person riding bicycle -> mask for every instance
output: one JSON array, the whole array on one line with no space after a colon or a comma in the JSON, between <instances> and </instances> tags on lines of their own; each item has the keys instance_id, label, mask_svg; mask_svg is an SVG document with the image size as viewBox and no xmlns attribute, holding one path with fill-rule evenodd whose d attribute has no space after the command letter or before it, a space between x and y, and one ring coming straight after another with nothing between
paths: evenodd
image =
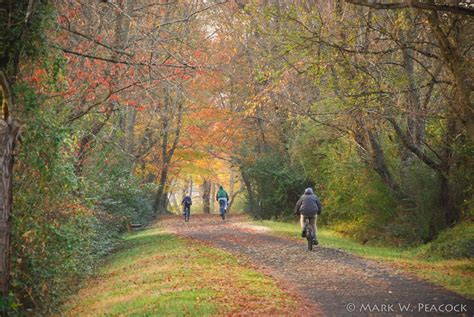
<instances>
[{"instance_id":1,"label":"person riding bicycle","mask_svg":"<svg viewBox=\"0 0 474 317\"><path fill-rule=\"evenodd\" d=\"M186 194L181 203L182 206L183 204L183 214L185 217L185 221L189 220L190 212L190 208L192 204L192 200L190 196Z\"/></svg>"},{"instance_id":2,"label":"person riding bicycle","mask_svg":"<svg viewBox=\"0 0 474 317\"><path fill-rule=\"evenodd\" d=\"M315 235L315 238L313 242L316 246L318 243L316 236L316 224L317 216L321 213L322 209L322 205L318 197L313 192L312 188L306 188L305 192L301 197L296 204L295 210L295 214L300 216L300 222L302 230L302 237L306 237L305 226L305 220L307 217Z\"/></svg>"},{"instance_id":3,"label":"person riding bicycle","mask_svg":"<svg viewBox=\"0 0 474 317\"><path fill-rule=\"evenodd\" d=\"M222 185L218 187L220 188L216 194L216 200L218 201L219 205L220 217L221 215L222 219L225 219L225 213L227 209L227 205L229 200L229 197L227 193L224 189Z\"/></svg>"}]
</instances>

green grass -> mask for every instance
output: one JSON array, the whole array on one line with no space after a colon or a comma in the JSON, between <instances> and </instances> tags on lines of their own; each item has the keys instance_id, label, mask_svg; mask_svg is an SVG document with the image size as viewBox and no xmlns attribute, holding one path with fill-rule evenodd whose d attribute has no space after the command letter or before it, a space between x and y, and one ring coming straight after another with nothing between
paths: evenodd
<instances>
[{"instance_id":1,"label":"green grass","mask_svg":"<svg viewBox=\"0 0 474 317\"><path fill-rule=\"evenodd\" d=\"M164 233L157 227L139 233L127 236L119 251L110 257L94 279L90 280L81 291L64 305L64 314L68 316L86 315L91 316L170 316L179 316L188 315L209 316L235 313L241 311L259 311L263 314L276 312L283 316L296 307L296 301L281 290L274 280L250 268L229 253Z\"/></svg>"},{"instance_id":2,"label":"green grass","mask_svg":"<svg viewBox=\"0 0 474 317\"><path fill-rule=\"evenodd\" d=\"M340 249L356 255L386 262L395 267L412 273L420 277L458 293L469 298L474 299L474 264L472 259L444 259L438 256L427 256L425 251L431 247L428 245L404 249L393 247L387 247L364 245L354 240L344 236L334 231L323 228L318 228L318 239L322 246ZM271 229L275 234L294 238L301 239L301 231L298 223L294 222L260 221L254 221L253 224L267 227Z\"/></svg>"}]
</instances>

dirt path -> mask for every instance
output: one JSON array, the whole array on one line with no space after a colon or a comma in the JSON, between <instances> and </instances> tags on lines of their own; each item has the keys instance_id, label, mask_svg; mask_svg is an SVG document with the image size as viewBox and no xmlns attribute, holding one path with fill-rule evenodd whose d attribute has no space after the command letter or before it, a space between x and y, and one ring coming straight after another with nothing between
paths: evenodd
<instances>
[{"instance_id":1,"label":"dirt path","mask_svg":"<svg viewBox=\"0 0 474 317\"><path fill-rule=\"evenodd\" d=\"M414 316L474 316L474 302L442 288L382 265L375 261L360 258L335 249L317 246L313 252L306 251L305 240L298 241L274 236L264 228L251 226L245 223L245 218L235 217L223 223L217 215L207 216L192 216L191 222L184 224L181 217L164 218L161 222L168 230L179 235L199 240L234 253L246 259L297 293L303 298L315 305L314 315L337 316Z\"/></svg>"}]
</instances>

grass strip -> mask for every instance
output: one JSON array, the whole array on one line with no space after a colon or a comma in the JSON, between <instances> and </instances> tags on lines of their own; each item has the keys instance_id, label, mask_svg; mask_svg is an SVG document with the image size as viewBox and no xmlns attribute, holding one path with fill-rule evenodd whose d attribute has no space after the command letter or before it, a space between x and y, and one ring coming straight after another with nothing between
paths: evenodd
<instances>
[{"instance_id":1,"label":"grass strip","mask_svg":"<svg viewBox=\"0 0 474 317\"><path fill-rule=\"evenodd\" d=\"M64 305L64 315L69 316L104 316L205 316L241 314L247 312L260 315L288 315L296 309L296 300L280 289L274 280L254 270L229 253L195 242L165 233L158 228L153 228L134 234L128 235L119 251L110 256L95 278L89 280L81 291Z\"/></svg>"}]
</instances>

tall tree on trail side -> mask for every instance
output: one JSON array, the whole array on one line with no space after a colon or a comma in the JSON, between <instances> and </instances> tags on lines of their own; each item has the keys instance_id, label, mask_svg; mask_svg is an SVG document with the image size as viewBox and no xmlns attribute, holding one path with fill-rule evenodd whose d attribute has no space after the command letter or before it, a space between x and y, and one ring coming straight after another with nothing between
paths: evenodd
<instances>
[{"instance_id":1,"label":"tall tree on trail side","mask_svg":"<svg viewBox=\"0 0 474 317\"><path fill-rule=\"evenodd\" d=\"M0 53L0 91L2 111L0 121L0 198L0 290L2 298L8 296L9 288L10 262L10 236L12 211L12 184L14 157L14 152L20 127L15 118L18 111L15 106L13 88L20 71L20 64L24 58L32 58L35 53L35 45L39 45L38 41L43 31L40 27L44 18L41 11L46 5L46 1L0 1L0 38L1 42Z\"/></svg>"}]
</instances>

